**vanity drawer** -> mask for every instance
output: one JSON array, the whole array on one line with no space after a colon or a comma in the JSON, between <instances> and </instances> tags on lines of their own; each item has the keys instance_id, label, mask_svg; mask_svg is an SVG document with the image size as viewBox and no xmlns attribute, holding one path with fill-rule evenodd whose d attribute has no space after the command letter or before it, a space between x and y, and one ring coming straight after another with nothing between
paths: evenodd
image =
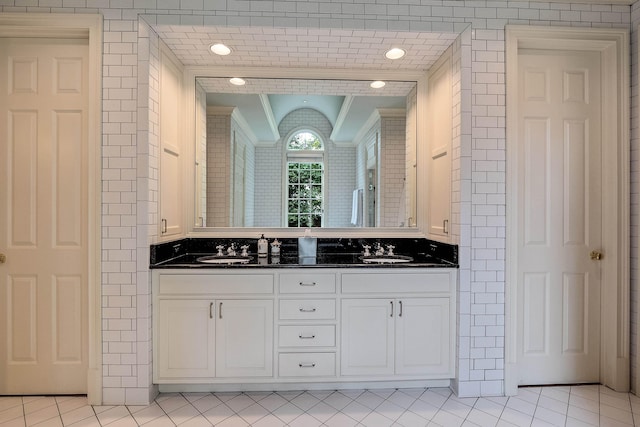
<instances>
[{"instance_id":1,"label":"vanity drawer","mask_svg":"<svg viewBox=\"0 0 640 427\"><path fill-rule=\"evenodd\" d=\"M346 273L342 274L342 293L372 293L381 292L406 293L429 292L450 292L453 282L451 272L445 272L413 273L404 272L392 273Z\"/></svg>"},{"instance_id":2,"label":"vanity drawer","mask_svg":"<svg viewBox=\"0 0 640 427\"><path fill-rule=\"evenodd\" d=\"M279 366L279 377L308 377L335 376L336 368L335 353L280 353L278 362Z\"/></svg>"},{"instance_id":3,"label":"vanity drawer","mask_svg":"<svg viewBox=\"0 0 640 427\"><path fill-rule=\"evenodd\" d=\"M281 300L280 302L279 311L280 319L285 320L305 320L328 319L335 319L336 307L336 302L332 299L306 299L302 300Z\"/></svg>"},{"instance_id":4,"label":"vanity drawer","mask_svg":"<svg viewBox=\"0 0 640 427\"><path fill-rule=\"evenodd\" d=\"M335 346L335 325L287 325L279 327L279 347L331 347Z\"/></svg>"},{"instance_id":5,"label":"vanity drawer","mask_svg":"<svg viewBox=\"0 0 640 427\"><path fill-rule=\"evenodd\" d=\"M304 274L297 274L284 274L280 275L280 293L334 293L336 289L336 278L335 274L318 273Z\"/></svg>"},{"instance_id":6,"label":"vanity drawer","mask_svg":"<svg viewBox=\"0 0 640 427\"><path fill-rule=\"evenodd\" d=\"M269 294L273 293L274 277L270 274L159 274L159 290L160 294L170 295L181 294Z\"/></svg>"}]
</instances>

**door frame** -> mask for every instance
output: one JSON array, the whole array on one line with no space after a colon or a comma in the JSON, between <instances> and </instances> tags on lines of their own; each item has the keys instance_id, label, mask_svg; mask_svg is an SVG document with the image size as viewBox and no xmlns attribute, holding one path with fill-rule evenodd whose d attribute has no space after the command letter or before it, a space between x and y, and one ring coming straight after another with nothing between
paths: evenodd
<instances>
[{"instance_id":1,"label":"door frame","mask_svg":"<svg viewBox=\"0 0 640 427\"><path fill-rule=\"evenodd\" d=\"M89 246L88 267L88 298L87 302L89 326L88 337L89 366L87 376L87 396L89 404L102 404L102 355L101 300L102 296L101 281L101 171L102 113L101 93L102 87L102 60L103 20L100 14L47 14L25 13L0 13L0 37L32 37L37 38L70 37L87 39L89 44L89 69L88 73L89 101L87 154L88 170L88 242Z\"/></svg>"},{"instance_id":2,"label":"door frame","mask_svg":"<svg viewBox=\"0 0 640 427\"><path fill-rule=\"evenodd\" d=\"M517 356L517 300L517 270L518 214L517 164L518 149L518 48L549 50L579 50L600 52L602 56L602 165L602 181L612 183L618 190L613 192L602 191L602 248L604 255L602 262L600 382L618 391L628 391L630 383L630 328L629 243L630 181L629 162L630 158L629 137L630 122L629 33L628 29L550 27L507 25L506 30L506 146L507 154L506 177L506 238L505 291L506 295L505 320L505 395L516 395L518 387Z\"/></svg>"}]
</instances>

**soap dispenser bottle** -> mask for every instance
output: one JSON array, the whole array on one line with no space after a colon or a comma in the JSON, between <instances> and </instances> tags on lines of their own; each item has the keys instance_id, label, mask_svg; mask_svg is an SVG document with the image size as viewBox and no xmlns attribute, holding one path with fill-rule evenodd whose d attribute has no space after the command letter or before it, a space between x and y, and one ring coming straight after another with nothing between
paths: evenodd
<instances>
[{"instance_id":1,"label":"soap dispenser bottle","mask_svg":"<svg viewBox=\"0 0 640 427\"><path fill-rule=\"evenodd\" d=\"M257 247L258 245L258 256L261 257L267 257L268 253L268 240L264 237L264 233L258 240L258 241Z\"/></svg>"}]
</instances>

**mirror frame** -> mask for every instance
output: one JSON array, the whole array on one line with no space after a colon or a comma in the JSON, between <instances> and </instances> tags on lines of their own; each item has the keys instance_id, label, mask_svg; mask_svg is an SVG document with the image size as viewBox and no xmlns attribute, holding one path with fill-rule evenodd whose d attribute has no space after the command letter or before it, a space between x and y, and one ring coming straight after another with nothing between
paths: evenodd
<instances>
[{"instance_id":1,"label":"mirror frame","mask_svg":"<svg viewBox=\"0 0 640 427\"><path fill-rule=\"evenodd\" d=\"M349 80L384 80L415 81L417 86L416 129L416 227L380 227L312 228L312 234L317 237L378 238L427 238L428 218L427 202L428 198L427 173L427 122L426 118L427 104L427 71L336 69L278 68L250 67L184 66L185 121L186 124L184 154L185 152L184 173L185 228L187 237L256 238L263 233L269 237L290 238L301 236L304 230L300 228L272 227L196 227L195 222L195 199L196 101L195 78L242 76L248 78Z\"/></svg>"}]
</instances>

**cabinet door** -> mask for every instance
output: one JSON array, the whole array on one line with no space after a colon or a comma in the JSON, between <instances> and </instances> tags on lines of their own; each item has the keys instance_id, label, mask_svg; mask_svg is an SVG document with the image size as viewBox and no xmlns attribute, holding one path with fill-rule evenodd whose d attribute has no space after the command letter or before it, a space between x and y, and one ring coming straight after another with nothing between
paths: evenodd
<instances>
[{"instance_id":1,"label":"cabinet door","mask_svg":"<svg viewBox=\"0 0 640 427\"><path fill-rule=\"evenodd\" d=\"M216 334L216 371L218 377L258 377L273 376L273 300L217 300Z\"/></svg>"},{"instance_id":2,"label":"cabinet door","mask_svg":"<svg viewBox=\"0 0 640 427\"><path fill-rule=\"evenodd\" d=\"M389 299L344 299L342 302L341 375L385 375L394 373L394 307L394 301Z\"/></svg>"},{"instance_id":3,"label":"cabinet door","mask_svg":"<svg viewBox=\"0 0 640 427\"><path fill-rule=\"evenodd\" d=\"M161 236L172 236L182 234L182 224L183 220L182 167L181 146L182 148L181 114L179 101L182 95L181 83L182 79L182 70L163 49L161 57L160 92L160 193Z\"/></svg>"},{"instance_id":4,"label":"cabinet door","mask_svg":"<svg viewBox=\"0 0 640 427\"><path fill-rule=\"evenodd\" d=\"M213 309L213 301L199 300L160 300L158 321L156 362L158 380L184 378L211 378L215 377L214 351L215 335Z\"/></svg>"},{"instance_id":5,"label":"cabinet door","mask_svg":"<svg viewBox=\"0 0 640 427\"><path fill-rule=\"evenodd\" d=\"M449 298L411 298L396 301L398 306L396 321L396 374L418 374L422 375L443 374L448 374L450 370L450 327Z\"/></svg>"},{"instance_id":6,"label":"cabinet door","mask_svg":"<svg viewBox=\"0 0 640 427\"><path fill-rule=\"evenodd\" d=\"M428 88L429 95L428 110L431 121L429 128L430 160L428 164L429 177L428 184L429 232L431 236L438 236L439 240L449 236L449 225L451 213L451 182L452 158L451 154L453 121L452 116L452 90L450 57L445 54L431 70L429 76Z\"/></svg>"}]
</instances>

